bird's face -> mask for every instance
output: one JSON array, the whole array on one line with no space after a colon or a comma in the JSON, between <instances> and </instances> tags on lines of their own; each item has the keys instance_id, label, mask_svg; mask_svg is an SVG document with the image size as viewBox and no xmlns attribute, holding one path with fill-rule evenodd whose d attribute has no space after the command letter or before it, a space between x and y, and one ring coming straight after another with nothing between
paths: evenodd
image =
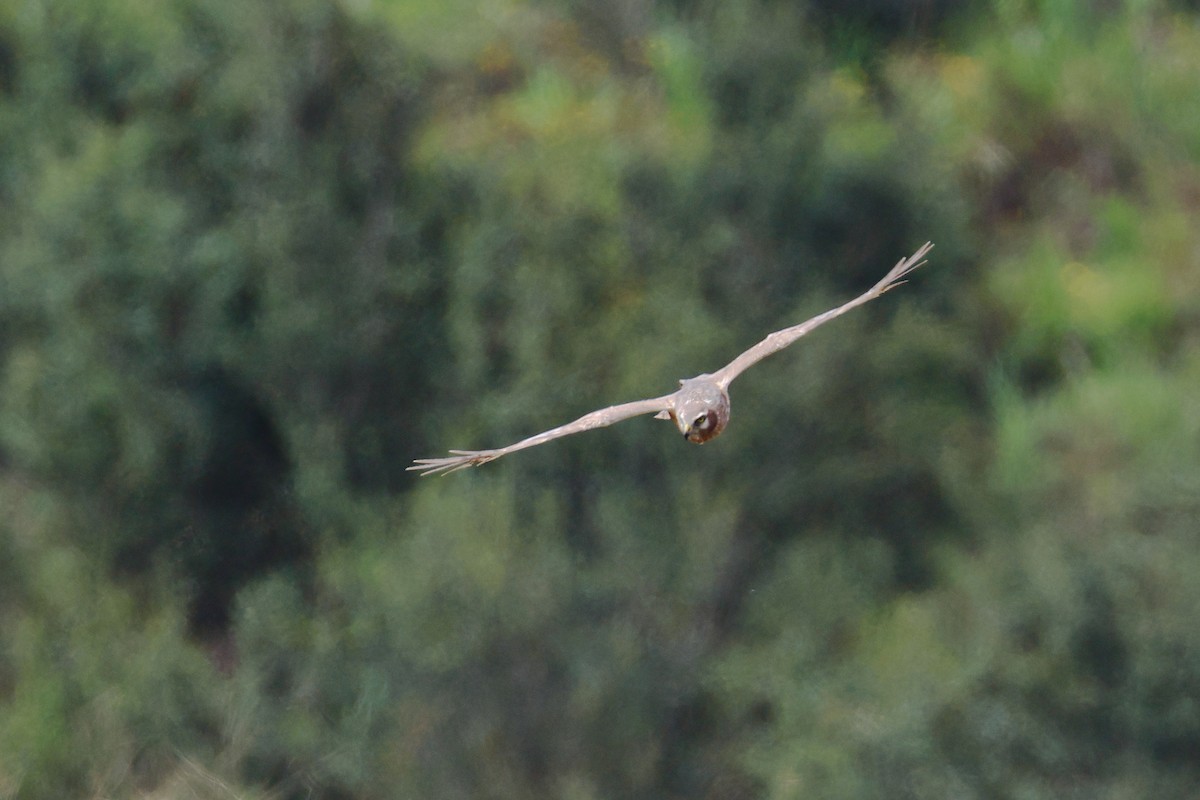
<instances>
[{"instance_id":1,"label":"bird's face","mask_svg":"<svg viewBox=\"0 0 1200 800\"><path fill-rule=\"evenodd\" d=\"M714 438L722 432L728 422L730 406L727 394L714 383L706 380L702 377L683 382L680 390L676 395L672 416L679 430L688 441L699 444L704 443Z\"/></svg>"},{"instance_id":2,"label":"bird's face","mask_svg":"<svg viewBox=\"0 0 1200 800\"><path fill-rule=\"evenodd\" d=\"M718 435L724 427L718 414L715 409L708 409L694 418L690 423L685 419L676 417L676 422L684 436L688 441L699 444L704 443Z\"/></svg>"}]
</instances>

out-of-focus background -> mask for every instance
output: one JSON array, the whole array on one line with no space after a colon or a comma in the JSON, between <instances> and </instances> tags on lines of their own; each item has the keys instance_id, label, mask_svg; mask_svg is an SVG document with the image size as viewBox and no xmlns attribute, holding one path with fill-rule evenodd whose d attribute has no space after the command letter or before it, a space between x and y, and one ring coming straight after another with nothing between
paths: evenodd
<instances>
[{"instance_id":1,"label":"out-of-focus background","mask_svg":"<svg viewBox=\"0 0 1200 800\"><path fill-rule=\"evenodd\" d=\"M0 798L504 799L726 798L1196 798L1200 779L1200 18L1195 2L1000 0L544 0L7 0L0 12ZM854 296L927 239L938 246L909 284L754 368L734 385L730 430L702 449L648 417L553 443L450 478L419 479L403 470L413 458L509 443L603 405L669 392L677 380L719 366L764 335Z\"/></svg>"}]
</instances>

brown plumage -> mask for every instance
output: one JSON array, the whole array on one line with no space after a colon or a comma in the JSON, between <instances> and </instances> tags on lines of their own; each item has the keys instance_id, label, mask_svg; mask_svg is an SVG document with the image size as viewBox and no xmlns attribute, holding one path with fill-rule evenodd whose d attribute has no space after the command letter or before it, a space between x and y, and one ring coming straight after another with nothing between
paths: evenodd
<instances>
[{"instance_id":1,"label":"brown plumage","mask_svg":"<svg viewBox=\"0 0 1200 800\"><path fill-rule=\"evenodd\" d=\"M576 420L499 449L476 451L451 450L448 457L416 460L408 469L425 475L450 472L486 463L502 456L568 435L606 426L631 417L654 413L657 419L672 419L687 441L703 444L720 434L728 424L730 413L728 386L741 373L764 358L785 348L818 326L876 298L903 282L904 277L925 263L923 259L934 245L926 243L911 256L898 262L878 283L857 298L797 325L774 332L715 372L680 381L680 389L670 394L609 407L592 412Z\"/></svg>"}]
</instances>

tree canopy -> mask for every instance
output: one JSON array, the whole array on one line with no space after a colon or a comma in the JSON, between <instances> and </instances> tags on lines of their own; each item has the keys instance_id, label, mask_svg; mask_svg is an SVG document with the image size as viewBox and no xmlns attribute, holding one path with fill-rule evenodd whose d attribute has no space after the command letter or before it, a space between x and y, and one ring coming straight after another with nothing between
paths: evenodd
<instances>
[{"instance_id":1,"label":"tree canopy","mask_svg":"<svg viewBox=\"0 0 1200 800\"><path fill-rule=\"evenodd\" d=\"M1192 2L1003 0L882 2L502 0L280 0L33 0L0 4L0 646L0 798L905 798L1192 797L1200 778L1200 291L1200 18ZM413 458L507 444L605 405L670 392L679 380L717 367L763 336L859 294L926 239L938 246L908 285L823 328L738 379L729 430L702 449L649 417L554 442L451 477L421 480L404 471Z\"/></svg>"}]
</instances>

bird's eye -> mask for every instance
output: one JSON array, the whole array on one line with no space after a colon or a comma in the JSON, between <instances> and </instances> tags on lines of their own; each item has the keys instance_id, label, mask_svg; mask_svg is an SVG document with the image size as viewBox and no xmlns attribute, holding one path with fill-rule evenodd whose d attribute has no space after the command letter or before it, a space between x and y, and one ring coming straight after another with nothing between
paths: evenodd
<instances>
[{"instance_id":1,"label":"bird's eye","mask_svg":"<svg viewBox=\"0 0 1200 800\"><path fill-rule=\"evenodd\" d=\"M692 426L699 428L707 428L708 424L708 414L702 414L695 419Z\"/></svg>"}]
</instances>

